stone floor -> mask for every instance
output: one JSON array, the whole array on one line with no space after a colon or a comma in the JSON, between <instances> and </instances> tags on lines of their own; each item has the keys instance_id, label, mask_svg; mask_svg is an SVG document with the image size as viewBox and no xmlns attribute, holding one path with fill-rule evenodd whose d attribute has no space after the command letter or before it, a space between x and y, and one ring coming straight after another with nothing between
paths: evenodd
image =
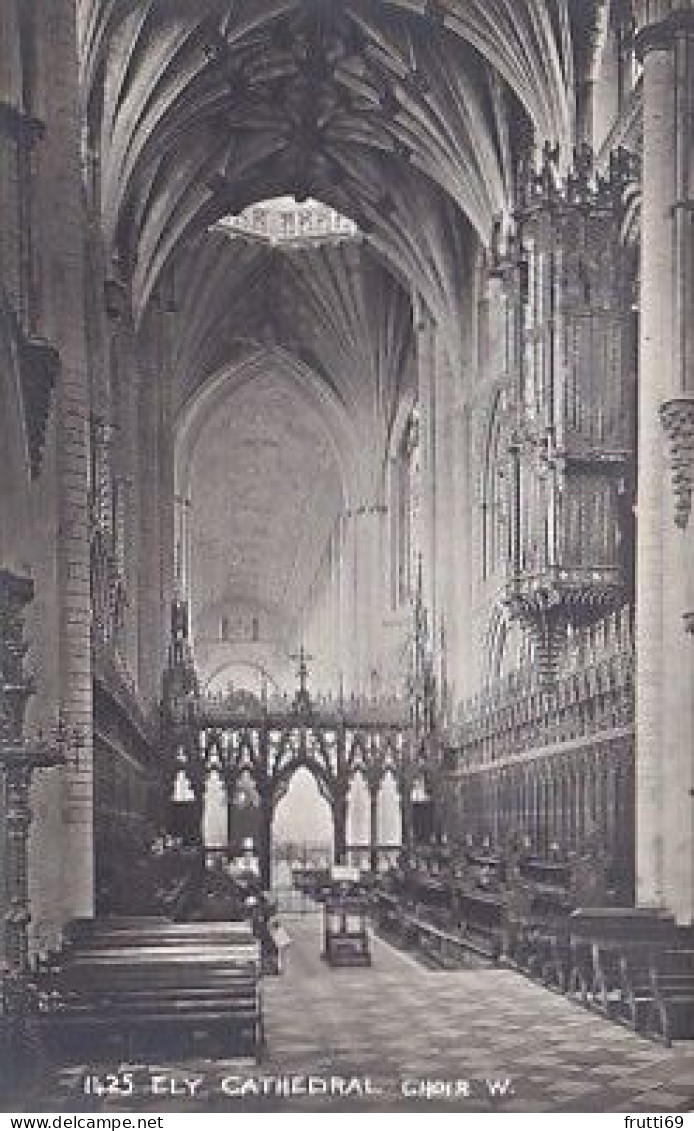
<instances>
[{"instance_id":1,"label":"stone floor","mask_svg":"<svg viewBox=\"0 0 694 1131\"><path fill-rule=\"evenodd\" d=\"M381 940L373 939L373 966L369 969L330 969L320 960L320 919L316 914L285 920L292 942L286 972L263 983L268 1049L260 1067L249 1062L194 1059L175 1065L81 1065L60 1073L34 1101L44 1108L156 1111L233 1110L241 1103L256 1110L404 1110L614 1111L683 1112L694 1108L694 1043L688 1041L668 1050L603 1019L509 971L490 969L432 973ZM83 1095L85 1075L118 1069L132 1072L136 1090L129 1100L117 1095L97 1102ZM314 1090L331 1089L332 1097L297 1095L287 1098L253 1095L262 1087L290 1086L292 1076L303 1078L294 1086L305 1090L307 1077L314 1077ZM247 1091L244 1101L224 1092ZM199 1080L189 1093L185 1080Z\"/></svg>"}]
</instances>

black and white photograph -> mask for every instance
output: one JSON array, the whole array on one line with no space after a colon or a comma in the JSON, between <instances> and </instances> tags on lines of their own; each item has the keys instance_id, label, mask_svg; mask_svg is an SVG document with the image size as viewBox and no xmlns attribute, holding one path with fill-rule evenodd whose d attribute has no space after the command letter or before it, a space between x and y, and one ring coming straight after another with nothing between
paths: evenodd
<instances>
[{"instance_id":1,"label":"black and white photograph","mask_svg":"<svg viewBox=\"0 0 694 1131\"><path fill-rule=\"evenodd\" d=\"M694 1096L694 0L0 0L0 1107L2 1128L162 1128L216 1114L454 1113L462 1118L613 1113L614 1127L687 1129Z\"/></svg>"}]
</instances>

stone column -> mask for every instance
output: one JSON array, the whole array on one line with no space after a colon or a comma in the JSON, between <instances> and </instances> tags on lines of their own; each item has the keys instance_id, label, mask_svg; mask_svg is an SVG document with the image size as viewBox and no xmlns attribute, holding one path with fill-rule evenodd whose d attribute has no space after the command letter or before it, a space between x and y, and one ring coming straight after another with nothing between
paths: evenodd
<instances>
[{"instance_id":1,"label":"stone column","mask_svg":"<svg viewBox=\"0 0 694 1131\"><path fill-rule=\"evenodd\" d=\"M436 540L437 487L436 480L436 428L437 418L436 395L436 325L422 299L418 298L416 305L415 326L417 334L417 358L420 463L420 484L421 488L419 521L420 543L418 548L422 554L423 594L433 640L437 623Z\"/></svg>"},{"instance_id":2,"label":"stone column","mask_svg":"<svg viewBox=\"0 0 694 1131\"><path fill-rule=\"evenodd\" d=\"M340 542L341 548L340 567L340 620L342 632L341 641L341 667L344 677L344 688L348 695L356 690L356 675L357 669L355 639L355 599L356 573L354 527L348 512L340 518Z\"/></svg>"},{"instance_id":3,"label":"stone column","mask_svg":"<svg viewBox=\"0 0 694 1131\"><path fill-rule=\"evenodd\" d=\"M694 548L690 530L691 491L694 480L694 311L692 291L693 228L691 220L692 206L694 82L694 5L691 0L641 0L636 4L637 46L643 61L643 149L641 237L641 286L636 654L636 838L637 902L669 907L681 922L691 922L694 914L694 852L692 790L694 707L694 639L686 631L690 596L687 581L694 570Z\"/></svg>"},{"instance_id":4,"label":"stone column","mask_svg":"<svg viewBox=\"0 0 694 1131\"><path fill-rule=\"evenodd\" d=\"M455 629L458 613L454 597L455 555L454 551L458 522L456 507L456 459L455 440L456 376L459 381L461 375L454 370L444 337L440 334L436 343L434 384L435 394L434 404L432 465L434 504L432 550L436 563L436 616L431 625L432 646L438 657L435 671L439 669L442 623L450 646L454 645Z\"/></svg>"},{"instance_id":5,"label":"stone column","mask_svg":"<svg viewBox=\"0 0 694 1131\"><path fill-rule=\"evenodd\" d=\"M159 487L160 475L160 450L161 442L159 390L160 375L156 349L150 341L150 355L141 368L139 411L138 462L138 476L140 491L141 552L138 577L139 591L139 688L145 699L154 700L159 691L162 665L160 612L161 608L161 551L160 536L161 528ZM173 554L173 535L170 553Z\"/></svg>"},{"instance_id":6,"label":"stone column","mask_svg":"<svg viewBox=\"0 0 694 1131\"><path fill-rule=\"evenodd\" d=\"M346 785L339 787L334 797L332 806L334 833L334 859L336 864L346 864L346 837L347 819L348 789Z\"/></svg>"},{"instance_id":7,"label":"stone column","mask_svg":"<svg viewBox=\"0 0 694 1131\"><path fill-rule=\"evenodd\" d=\"M273 800L268 790L259 790L259 843L258 850L261 882L265 891L269 890L271 882L271 840L273 816Z\"/></svg>"},{"instance_id":8,"label":"stone column","mask_svg":"<svg viewBox=\"0 0 694 1131\"><path fill-rule=\"evenodd\" d=\"M43 331L60 353L60 365L56 404L58 541L56 559L59 615L58 632L58 661L61 709L68 731L78 729L84 740L78 765L67 766L60 779L61 842L59 846L62 920L94 914L94 878L91 618L88 499L90 388L85 319L85 220L82 201L79 125L76 113L78 102L78 61L75 4L58 0L39 23L37 50L45 105L40 108L46 127L42 148L41 209L41 242L44 258Z\"/></svg>"},{"instance_id":9,"label":"stone column","mask_svg":"<svg viewBox=\"0 0 694 1131\"><path fill-rule=\"evenodd\" d=\"M128 664L132 673L138 675L138 630L139 608L138 566L141 549L139 512L140 498L140 486L137 480L138 467L137 446L137 418L139 391L136 356L133 347L133 328L129 326L123 361L124 368L120 424L121 432L117 439L118 448L122 451L123 463L119 487L123 494L122 502L125 561L125 570L127 581L127 598L125 647Z\"/></svg>"}]
</instances>

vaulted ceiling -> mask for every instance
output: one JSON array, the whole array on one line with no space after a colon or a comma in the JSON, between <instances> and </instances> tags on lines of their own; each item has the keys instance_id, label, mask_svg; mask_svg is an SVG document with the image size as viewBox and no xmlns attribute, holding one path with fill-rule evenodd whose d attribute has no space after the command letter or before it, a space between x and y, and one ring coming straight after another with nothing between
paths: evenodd
<instances>
[{"instance_id":1,"label":"vaulted ceiling","mask_svg":"<svg viewBox=\"0 0 694 1131\"><path fill-rule=\"evenodd\" d=\"M106 232L133 273L136 310L141 312L163 269L180 245L225 213L236 212L250 202L290 192L322 198L356 220L393 267L426 290L447 284L441 236L460 208L485 243L489 239L493 217L508 208L512 177L510 128L525 115L540 137L566 142L570 137L573 60L569 0L195 0L81 0L82 86L92 149L100 154L99 202Z\"/></svg>"},{"instance_id":2,"label":"vaulted ceiling","mask_svg":"<svg viewBox=\"0 0 694 1131\"><path fill-rule=\"evenodd\" d=\"M86 161L99 173L91 178L92 205L100 215L108 254L130 286L136 326L146 326L151 298L164 288L176 291L177 311L172 372L174 404L179 417L177 480L197 495L198 585L209 611L233 591L288 613L302 597L292 576L310 584L311 553L330 525L329 510L374 496L393 421L412 384L412 301L421 296L440 323L457 332L462 293L469 287L479 249L489 245L495 220L509 214L515 157L536 138L568 142L571 137L575 55L571 36L578 0L77 0ZM358 223L363 245L286 253L228 238L216 222L258 201L287 194L318 198Z\"/></svg>"}]
</instances>

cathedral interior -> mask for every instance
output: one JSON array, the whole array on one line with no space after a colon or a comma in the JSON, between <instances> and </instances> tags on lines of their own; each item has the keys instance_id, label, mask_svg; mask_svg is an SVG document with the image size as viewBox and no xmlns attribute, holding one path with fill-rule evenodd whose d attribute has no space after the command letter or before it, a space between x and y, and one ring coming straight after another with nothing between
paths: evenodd
<instances>
[{"instance_id":1,"label":"cathedral interior","mask_svg":"<svg viewBox=\"0 0 694 1131\"><path fill-rule=\"evenodd\" d=\"M71 1063L113 1073L155 1014L144 981L161 976L156 1017L168 1022L166 971L188 961L177 1004L219 995L228 1030L248 1034L232 1006L256 938L262 954L263 1020L252 1031L273 1070L402 1080L394 1103L408 1104L402 1076L473 1080L460 1105L526 1110L689 1110L694 1059L694 320L694 0L0 0L0 835L3 986L0 1041L14 1067L0 1088L22 1081L33 1103L73 1105L93 1076L60 1074L60 1041L75 1036ZM95 1059L83 1051L112 1003L99 976L106 968L133 1028ZM237 860L255 875L252 936L241 933ZM501 1099L474 1091L490 1072L515 1081ZM326 953L354 959L355 970L335 974L319 956L324 915ZM235 1102L215 1089L213 1070L201 1109ZM36 1092L36 1050L53 1066ZM301 778L304 799L278 832ZM237 965L217 970L222 938Z\"/></svg>"}]
</instances>

